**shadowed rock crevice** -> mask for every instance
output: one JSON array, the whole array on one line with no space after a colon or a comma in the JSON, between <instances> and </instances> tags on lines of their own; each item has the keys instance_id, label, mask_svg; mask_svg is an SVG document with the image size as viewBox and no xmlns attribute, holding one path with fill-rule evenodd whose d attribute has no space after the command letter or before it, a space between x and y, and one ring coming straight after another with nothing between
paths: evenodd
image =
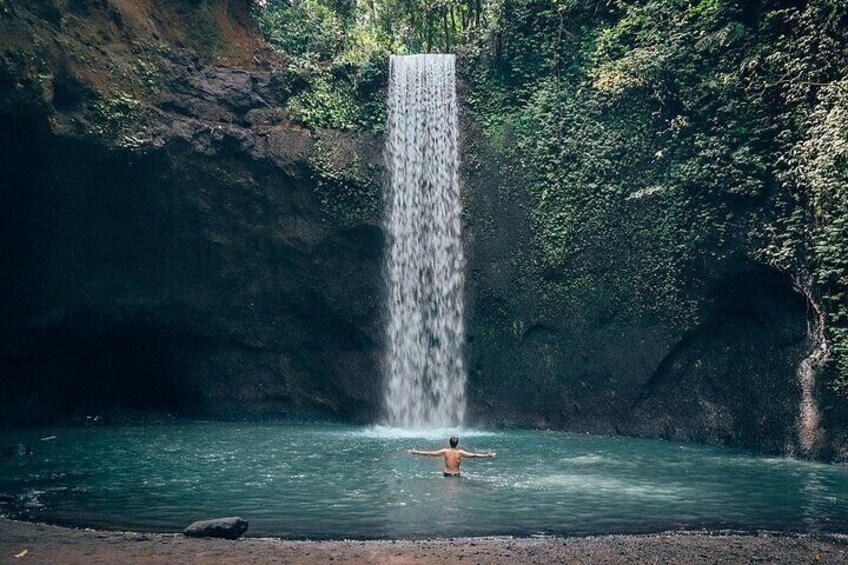
<instances>
[{"instance_id":1,"label":"shadowed rock crevice","mask_svg":"<svg viewBox=\"0 0 848 565\"><path fill-rule=\"evenodd\" d=\"M13 377L5 388L6 393L0 403L8 421L25 424L60 423L66 420L84 421L92 416L104 420L129 414L148 413L156 415L197 413L203 392L187 382L185 376L192 366L212 352L231 350L253 352L252 347L213 340L205 336L184 334L162 326L144 326L140 320L108 323L103 321L81 320L76 323L4 336L0 371Z\"/></svg>"},{"instance_id":2,"label":"shadowed rock crevice","mask_svg":"<svg viewBox=\"0 0 848 565\"><path fill-rule=\"evenodd\" d=\"M628 425L635 434L688 440L717 441L778 453L795 443L795 423L800 395L795 377L795 368L804 354L806 333L806 305L802 296L794 290L786 277L765 269L751 266L740 270L718 283L710 312L704 323L689 333L673 347L647 382L633 407L632 420Z\"/></svg>"}]
</instances>

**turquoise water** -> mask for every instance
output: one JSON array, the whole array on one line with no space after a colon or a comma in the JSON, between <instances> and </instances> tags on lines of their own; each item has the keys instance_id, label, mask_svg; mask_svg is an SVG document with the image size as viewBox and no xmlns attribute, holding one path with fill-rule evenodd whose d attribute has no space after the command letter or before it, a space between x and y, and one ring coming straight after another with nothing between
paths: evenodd
<instances>
[{"instance_id":1,"label":"turquoise water","mask_svg":"<svg viewBox=\"0 0 848 565\"><path fill-rule=\"evenodd\" d=\"M848 468L773 458L761 458L730 449L658 441L534 431L460 432L462 448L499 453L494 460L466 460L463 479L443 479L439 460L406 455L405 448L437 449L445 442L446 431L426 437L404 437L394 430L333 425L278 425L215 423L191 423L163 426L66 428L0 434L0 447L20 442L32 444L35 455L0 459L0 491L18 496L24 518L63 524L176 532L195 519L237 514L250 521L249 535L297 538L385 538L449 536L623 533L673 529L722 528L844 533L848 531ZM57 440L43 443L39 438L56 434Z\"/></svg>"}]
</instances>

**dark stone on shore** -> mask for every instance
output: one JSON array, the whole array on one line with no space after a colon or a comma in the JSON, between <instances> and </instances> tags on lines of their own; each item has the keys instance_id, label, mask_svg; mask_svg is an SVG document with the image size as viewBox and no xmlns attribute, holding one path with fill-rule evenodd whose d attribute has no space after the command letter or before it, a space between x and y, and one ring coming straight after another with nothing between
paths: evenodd
<instances>
[{"instance_id":1,"label":"dark stone on shore","mask_svg":"<svg viewBox=\"0 0 848 565\"><path fill-rule=\"evenodd\" d=\"M247 521L238 517L228 517L215 519L196 521L189 525L184 531L184 536L191 537L237 539L242 536L247 529L249 525Z\"/></svg>"}]
</instances>

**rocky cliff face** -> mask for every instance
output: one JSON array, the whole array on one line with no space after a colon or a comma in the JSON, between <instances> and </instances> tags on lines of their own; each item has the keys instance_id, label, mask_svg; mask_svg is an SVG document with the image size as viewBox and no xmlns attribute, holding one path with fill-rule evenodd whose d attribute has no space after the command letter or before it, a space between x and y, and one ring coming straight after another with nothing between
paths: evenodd
<instances>
[{"instance_id":1,"label":"rocky cliff face","mask_svg":"<svg viewBox=\"0 0 848 565\"><path fill-rule=\"evenodd\" d=\"M382 234L378 224L379 193L355 179L379 177L366 163L377 162L381 147L372 140L292 126L283 109L293 87L272 70L280 62L260 44L241 3L118 2L6 3L0 21L2 37L2 224L3 290L0 294L4 420L8 423L32 423L115 410L150 410L231 416L319 412L356 420L371 420L376 413L378 384L376 356ZM330 193L342 181L348 191L359 188L373 206L352 219L343 196Z\"/></svg>"},{"instance_id":2,"label":"rocky cliff face","mask_svg":"<svg viewBox=\"0 0 848 565\"><path fill-rule=\"evenodd\" d=\"M575 256L563 271L547 272L531 262L543 254L535 248L528 213L533 196L521 190L522 183L496 170L470 180L469 213L473 237L471 271L473 305L470 342L471 389L476 417L501 423L518 423L580 431L725 443L782 454L798 444L796 424L800 395L795 369L811 347L807 339L807 305L785 276L737 256L711 265L687 278L686 295L694 298L694 311L686 324L644 309L644 302L661 298L631 294L637 249L652 242L638 239L601 242ZM648 219L659 212L649 203L633 202L630 214ZM567 273L583 271L596 275L592 284L575 288Z\"/></svg>"},{"instance_id":3,"label":"rocky cliff face","mask_svg":"<svg viewBox=\"0 0 848 565\"><path fill-rule=\"evenodd\" d=\"M0 369L6 394L0 395L0 413L5 424L37 423L110 412L149 411L232 417L322 414L359 422L375 421L380 412L381 199L381 140L376 136L304 128L291 121L286 102L303 86L282 70L285 62L265 47L251 23L245 3L141 0L0 2L0 137L2 144ZM786 276L750 260L740 237L702 245L721 252L686 271L680 291L685 315L665 309L669 299L645 260L669 249L648 227L664 213L663 204L644 190L599 213L609 229L583 242L554 268L545 263L531 215L537 202L508 128L494 141L466 113L463 128L466 235L469 259L469 389L471 417L478 422L728 443L779 454L796 449L800 398L796 369L814 345L807 336L811 307ZM840 404L819 390L824 428L837 431L816 443L816 455L832 459L842 452Z\"/></svg>"}]
</instances>

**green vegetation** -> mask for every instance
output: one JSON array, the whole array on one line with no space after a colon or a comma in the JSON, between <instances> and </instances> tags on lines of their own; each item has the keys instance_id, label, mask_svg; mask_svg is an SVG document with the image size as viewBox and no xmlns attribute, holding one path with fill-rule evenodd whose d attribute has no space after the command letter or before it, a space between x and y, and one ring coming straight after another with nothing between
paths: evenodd
<instances>
[{"instance_id":1,"label":"green vegetation","mask_svg":"<svg viewBox=\"0 0 848 565\"><path fill-rule=\"evenodd\" d=\"M388 51L398 53L433 52L449 52L486 32L496 7L491 0L372 0L360 3L350 0L259 0L257 7L257 17L269 41L284 52L300 57L309 57L324 61L361 61L368 58L375 52Z\"/></svg>"},{"instance_id":2,"label":"green vegetation","mask_svg":"<svg viewBox=\"0 0 848 565\"><path fill-rule=\"evenodd\" d=\"M321 139L317 140L312 160L313 176L322 210L334 223L344 226L352 226L365 222L375 223L379 221L381 190L375 179L379 178L379 172L372 169L353 148L352 141L336 138L330 144Z\"/></svg>"},{"instance_id":3,"label":"green vegetation","mask_svg":"<svg viewBox=\"0 0 848 565\"><path fill-rule=\"evenodd\" d=\"M386 81L386 58L388 53L449 52L483 35L493 8L486 0L464 0L456 2L437 0L372 0L361 4L348 0L261 0L255 6L256 17L270 44L290 56L287 70L297 90L291 104L292 118L307 127L337 129L349 131L361 130L382 131L385 113L382 90Z\"/></svg>"},{"instance_id":4,"label":"green vegetation","mask_svg":"<svg viewBox=\"0 0 848 565\"><path fill-rule=\"evenodd\" d=\"M121 91L116 91L110 96L99 99L95 104L95 114L96 118L93 122L93 129L97 134L115 138L117 146L131 150L143 150L146 144L143 124L145 117L145 111L141 102L128 93Z\"/></svg>"},{"instance_id":5,"label":"green vegetation","mask_svg":"<svg viewBox=\"0 0 848 565\"><path fill-rule=\"evenodd\" d=\"M814 0L804 3L764 0L482 0L443 1L375 0L360 5L342 0L267 0L256 14L272 44L291 56L291 72L303 78L303 86L292 102L292 115L309 127L380 131L387 52L455 51L460 55L464 102L483 129L488 160L497 162L508 191L526 191L534 246L515 255L517 277L537 288L541 300L576 300L604 288L615 290L610 309L636 308L631 314L663 317L686 327L693 323L703 275L743 256L788 273L802 292L824 310L831 355L830 385L848 393L848 4L840 0ZM463 159L479 168L481 143L468 143Z\"/></svg>"},{"instance_id":6,"label":"green vegetation","mask_svg":"<svg viewBox=\"0 0 848 565\"><path fill-rule=\"evenodd\" d=\"M384 57L380 54L358 64L346 63L323 64L309 57L293 59L288 70L290 82L298 87L289 104L293 119L305 125L316 128L328 128L346 131L368 130L374 132L382 131L385 121L385 108L382 97L373 95L385 82L387 70Z\"/></svg>"}]
</instances>

